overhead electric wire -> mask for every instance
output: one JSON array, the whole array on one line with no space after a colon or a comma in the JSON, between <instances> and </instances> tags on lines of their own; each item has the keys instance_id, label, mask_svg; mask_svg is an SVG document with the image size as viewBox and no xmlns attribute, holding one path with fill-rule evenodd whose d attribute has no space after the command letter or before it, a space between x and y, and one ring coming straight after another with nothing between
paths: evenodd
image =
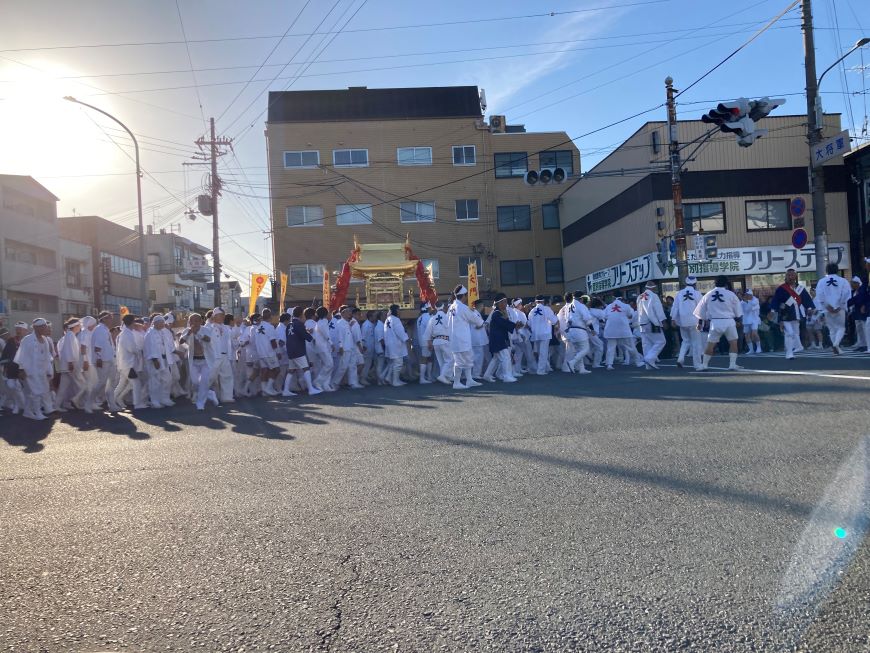
<instances>
[{"instance_id":1,"label":"overhead electric wire","mask_svg":"<svg viewBox=\"0 0 870 653\"><path fill-rule=\"evenodd\" d=\"M559 16L665 3L671 0L646 0L619 4L584 8L572 10L510 16L473 19L435 23L361 28L346 30L346 33L355 33L425 28L494 22L540 18L551 18ZM180 45L185 41L171 40L153 41L81 44L0 49L0 53L9 52L41 51L67 49L81 49L172 45ZM251 36L202 39L191 39L187 43L206 43L271 39L281 38L281 35L257 35ZM330 34L335 32L315 32L309 33L299 33L287 35L292 37L311 36L322 34Z\"/></svg>"},{"instance_id":2,"label":"overhead electric wire","mask_svg":"<svg viewBox=\"0 0 870 653\"><path fill-rule=\"evenodd\" d=\"M179 0L175 0L178 18L190 67L190 71L194 84L195 93L203 123L204 129L207 127L207 122L205 118L203 105L191 55L190 48L185 29L179 2Z\"/></svg>"}]
</instances>

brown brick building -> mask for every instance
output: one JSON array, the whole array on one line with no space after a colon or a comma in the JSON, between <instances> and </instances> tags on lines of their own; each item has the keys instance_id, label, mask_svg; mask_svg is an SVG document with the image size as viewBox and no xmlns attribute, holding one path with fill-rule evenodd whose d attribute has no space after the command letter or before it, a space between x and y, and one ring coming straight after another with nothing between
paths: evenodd
<instances>
[{"instance_id":1,"label":"brown brick building","mask_svg":"<svg viewBox=\"0 0 870 653\"><path fill-rule=\"evenodd\" d=\"M465 277L469 260L477 261L482 296L501 290L516 297L563 292L561 232L558 208L552 201L567 185L527 186L522 179L526 170L557 166L565 168L570 180L580 173L579 153L565 132L527 133L522 126L506 126L504 116L491 116L488 124L483 119L480 96L476 86L456 87L306 91L270 93L267 132L275 269L290 274L289 301L309 301L320 296L323 269L336 271L352 250L354 234L361 243L403 242L408 233L415 253L434 267L436 288L444 296ZM352 285L349 297L353 298L362 286Z\"/></svg>"}]
</instances>

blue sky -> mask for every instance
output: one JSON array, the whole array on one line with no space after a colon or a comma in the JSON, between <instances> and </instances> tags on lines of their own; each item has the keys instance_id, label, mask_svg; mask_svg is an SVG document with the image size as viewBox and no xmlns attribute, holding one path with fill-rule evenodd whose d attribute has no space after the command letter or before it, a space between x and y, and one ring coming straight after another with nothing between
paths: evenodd
<instances>
[{"instance_id":1,"label":"blue sky","mask_svg":"<svg viewBox=\"0 0 870 653\"><path fill-rule=\"evenodd\" d=\"M529 130L565 131L574 138L663 102L665 76L673 75L676 87L684 89L789 5L788 0L739 0L721 4L686 0L553 0L545 5L513 1L473 5L455 0L428 3L352 0L300 1L152 0L148 2L5 0L0 41L0 173L32 174L60 197L59 214L98 214L131 226L135 219L135 194L129 143L110 121L59 99L68 94L112 112L140 136L143 167L153 175L143 181L146 222L182 224L182 235L210 245L212 228L202 217L193 222L184 218L185 201L203 182L203 167L181 166L196 149L192 142L204 132L203 117L218 117L218 133L235 138L235 156L224 157L221 169L233 192L222 199L222 255L234 276L267 269L269 244L262 232L267 228L264 122L267 90L476 84L487 91L488 114L506 114L510 123L524 123ZM782 113L805 113L803 51L798 7L772 28L681 97L680 118L699 117L713 101L735 97L786 96ZM862 36L870 36L870 4L864 0L816 0L814 8L819 72ZM823 88L825 111L843 113L843 123L861 136L867 113L870 48L864 48L864 76L859 52L826 76ZM661 109L576 141L586 170L646 121L665 118ZM159 44L76 48L57 47L145 42Z\"/></svg>"}]
</instances>

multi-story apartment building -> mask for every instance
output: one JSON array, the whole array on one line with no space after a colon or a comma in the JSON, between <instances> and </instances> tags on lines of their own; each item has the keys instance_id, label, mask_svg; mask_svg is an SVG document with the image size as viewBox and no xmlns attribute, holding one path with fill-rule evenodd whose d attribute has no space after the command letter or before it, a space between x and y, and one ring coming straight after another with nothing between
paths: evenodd
<instances>
[{"instance_id":1,"label":"multi-story apartment building","mask_svg":"<svg viewBox=\"0 0 870 653\"><path fill-rule=\"evenodd\" d=\"M29 322L38 317L44 317L53 323L56 330L61 318L60 304L62 273L66 270L63 255L58 254L59 234L57 224L56 204L59 199L30 176L0 175L0 318L9 325L19 321Z\"/></svg>"},{"instance_id":2,"label":"multi-story apartment building","mask_svg":"<svg viewBox=\"0 0 870 653\"><path fill-rule=\"evenodd\" d=\"M176 234L165 232L153 233L150 228L146 231L145 245L148 261L148 306L144 308L140 295L140 283L142 268L139 255L138 232L98 216L74 216L62 218L58 221L61 234L66 238L92 247L94 307L116 311L125 305L132 313L141 314L154 310L160 311L173 310L188 312L213 305L213 296L205 291L211 271L207 258L211 254L210 250Z\"/></svg>"},{"instance_id":3,"label":"multi-story apartment building","mask_svg":"<svg viewBox=\"0 0 870 653\"><path fill-rule=\"evenodd\" d=\"M699 278L699 289L708 290L719 273L729 275L735 288L752 288L763 298L781 283L786 268L795 268L803 282L813 282L816 277L811 202L808 187L805 115L768 117L762 124L770 133L749 147L739 147L733 135L718 133L691 157L682 176L685 231L691 234L717 235L718 258L703 263L695 258L689 236L689 270ZM565 193L560 204L567 288L605 294L620 287L630 294L639 291L648 280L659 280L663 292L670 295L679 288L673 261L660 261L656 253L662 237L674 233L674 221L671 180L668 170L667 123L649 121ZM847 275L852 271L847 204L848 176L841 157L825 165L829 260L838 263ZM683 143L698 142L711 127L698 120L677 122L678 139ZM811 241L799 251L792 246L791 234L801 218ZM825 134L831 136L840 131L839 115L826 115Z\"/></svg>"},{"instance_id":4,"label":"multi-story apartment building","mask_svg":"<svg viewBox=\"0 0 870 653\"><path fill-rule=\"evenodd\" d=\"M275 269L289 274L288 302L320 298L323 270L335 271L349 255L355 235L361 243L402 243L408 233L413 251L433 269L436 288L444 296L467 277L468 263L476 262L482 297L500 290L518 296L561 293L563 286L559 210L553 201L566 185L527 186L522 179L528 169L563 166L571 177L579 175L579 152L564 132L527 133L522 126L505 125L505 116L492 116L484 123L478 87L467 87L327 90L270 93L267 129ZM351 287L350 297L363 292L360 286Z\"/></svg>"}]
</instances>

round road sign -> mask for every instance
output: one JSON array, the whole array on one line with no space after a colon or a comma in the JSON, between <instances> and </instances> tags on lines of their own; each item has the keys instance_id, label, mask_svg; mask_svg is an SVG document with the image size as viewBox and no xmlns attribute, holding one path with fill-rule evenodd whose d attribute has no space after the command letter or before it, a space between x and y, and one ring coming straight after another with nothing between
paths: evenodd
<instances>
[{"instance_id":1,"label":"round road sign","mask_svg":"<svg viewBox=\"0 0 870 653\"><path fill-rule=\"evenodd\" d=\"M801 197L794 197L790 202L790 212L792 217L799 218L803 216L806 210L806 201Z\"/></svg>"},{"instance_id":2,"label":"round road sign","mask_svg":"<svg viewBox=\"0 0 870 653\"><path fill-rule=\"evenodd\" d=\"M793 231L791 240L792 244L795 249L801 249L807 244L808 240L808 235L805 229L799 228Z\"/></svg>"}]
</instances>

